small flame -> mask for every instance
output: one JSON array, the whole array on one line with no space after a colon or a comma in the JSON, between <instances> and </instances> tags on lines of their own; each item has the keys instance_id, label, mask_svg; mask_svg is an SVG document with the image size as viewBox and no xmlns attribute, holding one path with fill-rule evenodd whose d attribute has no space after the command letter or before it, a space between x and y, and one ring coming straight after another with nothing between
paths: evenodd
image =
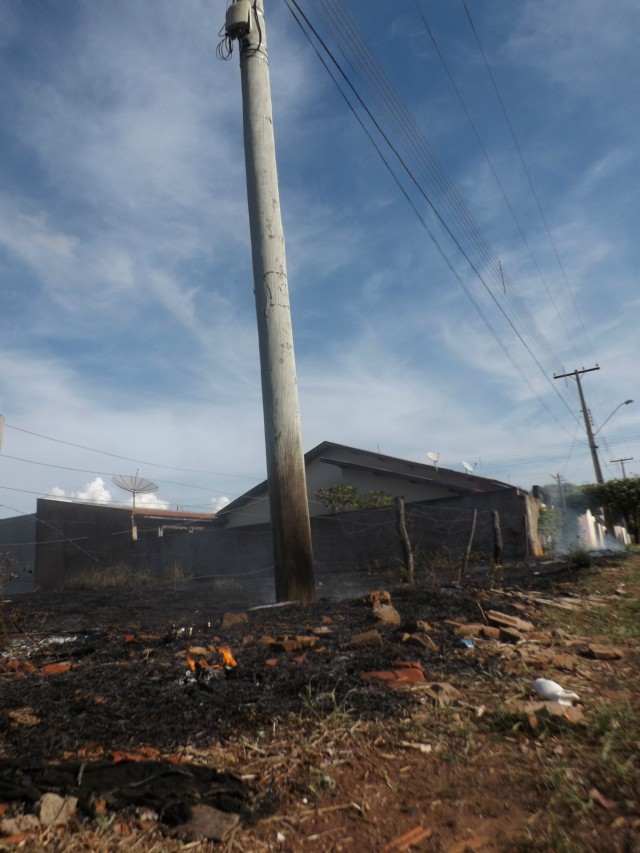
<instances>
[{"instance_id":1,"label":"small flame","mask_svg":"<svg viewBox=\"0 0 640 853\"><path fill-rule=\"evenodd\" d=\"M230 646L221 646L216 649L211 645L211 651L217 650L222 659L220 663L209 663L203 656L196 660L188 653L186 653L186 661L191 671L195 673L199 672L203 670L213 669L232 668L238 666L234 658Z\"/></svg>"},{"instance_id":2,"label":"small flame","mask_svg":"<svg viewBox=\"0 0 640 853\"><path fill-rule=\"evenodd\" d=\"M223 661L223 665L227 667L236 667L237 663L233 656L232 652L229 646L218 646L218 652L222 655Z\"/></svg>"}]
</instances>

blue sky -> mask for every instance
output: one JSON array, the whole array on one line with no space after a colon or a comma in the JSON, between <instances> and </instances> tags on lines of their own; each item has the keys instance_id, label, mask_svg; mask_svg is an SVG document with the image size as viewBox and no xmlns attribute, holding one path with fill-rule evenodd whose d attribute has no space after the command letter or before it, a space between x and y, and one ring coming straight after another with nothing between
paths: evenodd
<instances>
[{"instance_id":1,"label":"blue sky","mask_svg":"<svg viewBox=\"0 0 640 853\"><path fill-rule=\"evenodd\" d=\"M626 398L638 401L618 410L597 435L605 478L621 473L609 460L628 456L627 473L640 472L638 345L640 58L637 49L640 8L635 0L587 0L467 3L484 58L462 1L388 4L341 0L409 119L387 129L421 191L383 150L412 204L402 193L282 1L266 0L276 139L305 449L328 440L425 462L427 451L440 452L440 464L460 470L462 461L477 462L477 473L529 488L556 473L577 484L594 479L574 381L553 381L552 374L600 364L583 382L596 430ZM158 500L204 512L264 479L265 455L242 141L240 82L237 51L227 63L215 59L226 3L209 0L110 0L103 2L32 0L0 4L0 301L0 409L6 420L0 478L0 515L32 512L37 494L122 498L110 475L139 472L159 484ZM322 25L316 1L297 0L338 58L336 34ZM431 167L414 157L407 131L431 158ZM372 110L366 81L352 71L351 78Z\"/></svg>"}]
</instances>

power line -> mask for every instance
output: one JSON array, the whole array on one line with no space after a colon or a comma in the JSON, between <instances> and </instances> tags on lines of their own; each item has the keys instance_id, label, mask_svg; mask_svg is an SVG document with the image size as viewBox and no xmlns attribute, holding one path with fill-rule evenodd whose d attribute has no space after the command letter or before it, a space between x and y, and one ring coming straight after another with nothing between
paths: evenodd
<instances>
[{"instance_id":1,"label":"power line","mask_svg":"<svg viewBox=\"0 0 640 853\"><path fill-rule=\"evenodd\" d=\"M442 258L483 320L496 342L529 389L560 427L565 429L545 402L536 392L525 373L515 360L494 328L483 310L455 268L426 221L401 183L379 145L363 122L342 90L329 67L311 39L308 40L356 119L374 147L394 181L409 204ZM289 9L305 35L308 36L294 12L285 0Z\"/></svg>"},{"instance_id":2,"label":"power line","mask_svg":"<svg viewBox=\"0 0 640 853\"><path fill-rule=\"evenodd\" d=\"M174 466L170 466L159 463L145 461L124 456L79 444L59 439L5 423L5 428L11 429L50 441L104 455L138 464L156 468L215 476L228 477L233 477L255 481L256 478L246 475L242 475L188 468L183 468Z\"/></svg>"},{"instance_id":3,"label":"power line","mask_svg":"<svg viewBox=\"0 0 640 853\"><path fill-rule=\"evenodd\" d=\"M442 66L447 76L480 148L517 229L537 273L544 287L554 311L577 358L579 358L570 333L556 304L553 292L549 286L545 277L542 272L518 217L478 130L446 61L435 36L420 5L419 0L415 0L417 11L432 42Z\"/></svg>"},{"instance_id":4,"label":"power line","mask_svg":"<svg viewBox=\"0 0 640 853\"><path fill-rule=\"evenodd\" d=\"M117 473L100 471L59 465L21 458L4 453L3 452L2 457L27 464L40 466L60 470L110 477L117 476ZM228 492L220 490L198 485L158 479L157 482L162 485L170 485L216 493L222 495Z\"/></svg>"},{"instance_id":5,"label":"power line","mask_svg":"<svg viewBox=\"0 0 640 853\"><path fill-rule=\"evenodd\" d=\"M462 237L454 237L452 228L432 198L425 193L421 185L416 185L440 222L470 265L511 325L511 320L503 309L495 292L491 290L486 277L479 270L484 267L499 287L497 292L503 295L543 353L553 351L513 284L508 289L504 288L505 277L503 268L475 220L438 160L425 137L373 58L361 34L345 9L339 8L334 0L310 0L338 47L347 64L369 90L372 100L376 102L381 115L395 127L394 132L407 149L409 157L415 158L418 168L425 168L433 187L439 195L440 204L466 237L468 248L462 248ZM470 250L479 256L474 262L470 262ZM397 158L407 161L395 145ZM376 121L376 127L381 130L380 124ZM371 110L366 111L372 119Z\"/></svg>"},{"instance_id":6,"label":"power line","mask_svg":"<svg viewBox=\"0 0 640 853\"><path fill-rule=\"evenodd\" d=\"M487 72L492 84L499 104L529 185L545 230L553 251L564 282L571 299L577 317L581 325L584 336L593 355L593 349L580 311L565 271L557 246L550 229L537 192L525 160L517 137L498 86L470 12L466 0L463 0L463 6L472 31L474 35Z\"/></svg>"},{"instance_id":7,"label":"power line","mask_svg":"<svg viewBox=\"0 0 640 853\"><path fill-rule=\"evenodd\" d=\"M291 4L287 1L287 6L308 39L313 44L312 40L302 23L303 20L365 112L411 182L425 200L438 220L481 282L499 310L538 367L545 379L572 416L577 417L567 402L554 385L537 358L505 310L476 265L453 232L436 205L414 174L397 147L384 130L344 69L340 64L326 43L295 0L291 0ZM453 215L460 222L460 209L472 225L474 240L479 230L460 198L441 168L413 120L391 88L373 60L369 56L365 48L361 48L360 52L364 56L365 76L374 89L373 98L378 100L378 105L382 112L391 115L401 139L408 140L410 149L417 143L419 157L423 163L431 161L435 164L432 169L443 191L444 199ZM340 14L340 21L347 21L350 39L346 46L339 29L330 14L329 21L325 18L325 24L333 34L349 64L348 53L350 44L362 41L353 23L349 21L347 14L343 9ZM364 127L355 110L332 74L332 78L353 112ZM405 195L409 200L408 194L402 187L399 180L383 156L388 167ZM377 80L373 80L368 68L374 68ZM503 274L502 268L493 255L502 280ZM450 197L455 198L455 207L451 209ZM503 348L501 340L496 333L492 332ZM298 15L293 14L292 4L296 8ZM398 119L393 112L401 114ZM412 204L415 213L417 208ZM319 50L314 47L319 56ZM321 3L322 8L327 4Z\"/></svg>"}]
</instances>

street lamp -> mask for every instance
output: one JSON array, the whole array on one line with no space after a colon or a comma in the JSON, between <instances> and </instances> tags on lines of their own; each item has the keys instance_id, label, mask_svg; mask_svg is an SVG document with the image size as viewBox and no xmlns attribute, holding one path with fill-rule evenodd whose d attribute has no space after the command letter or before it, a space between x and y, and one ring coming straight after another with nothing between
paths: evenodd
<instances>
[{"instance_id":1,"label":"street lamp","mask_svg":"<svg viewBox=\"0 0 640 853\"><path fill-rule=\"evenodd\" d=\"M634 402L631 399L624 401L616 407L595 432L592 431L590 420L581 390L580 383L578 386L583 406L583 413L585 416L585 425L596 477L596 482L601 485L604 481L597 453L597 446L595 442L595 437L601 430L604 426L622 406Z\"/></svg>"},{"instance_id":2,"label":"street lamp","mask_svg":"<svg viewBox=\"0 0 640 853\"><path fill-rule=\"evenodd\" d=\"M630 404L635 401L631 399L627 399L618 405L613 411L601 425L593 434L594 436L598 434L605 425L622 406Z\"/></svg>"}]
</instances>

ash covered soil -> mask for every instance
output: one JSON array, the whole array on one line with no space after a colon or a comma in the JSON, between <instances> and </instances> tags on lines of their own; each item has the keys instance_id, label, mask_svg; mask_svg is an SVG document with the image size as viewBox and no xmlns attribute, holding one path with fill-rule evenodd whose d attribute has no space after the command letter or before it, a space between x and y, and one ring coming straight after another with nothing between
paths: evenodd
<instances>
[{"instance_id":1,"label":"ash covered soil","mask_svg":"<svg viewBox=\"0 0 640 853\"><path fill-rule=\"evenodd\" d=\"M17 596L3 605L5 636L0 657L0 849L97 850L192 850L447 851L572 850L640 851L640 766L639 637L633 621L619 620L640 599L640 556L627 559L604 558L583 569L552 561L506 567L498 574L479 569L460 585L441 577L387 590L387 595L246 610L243 590L202 582L134 590L77 591ZM574 714L535 706L531 682L539 676L555 679L581 697ZM43 796L78 799L58 821L43 820Z\"/></svg>"}]
</instances>

